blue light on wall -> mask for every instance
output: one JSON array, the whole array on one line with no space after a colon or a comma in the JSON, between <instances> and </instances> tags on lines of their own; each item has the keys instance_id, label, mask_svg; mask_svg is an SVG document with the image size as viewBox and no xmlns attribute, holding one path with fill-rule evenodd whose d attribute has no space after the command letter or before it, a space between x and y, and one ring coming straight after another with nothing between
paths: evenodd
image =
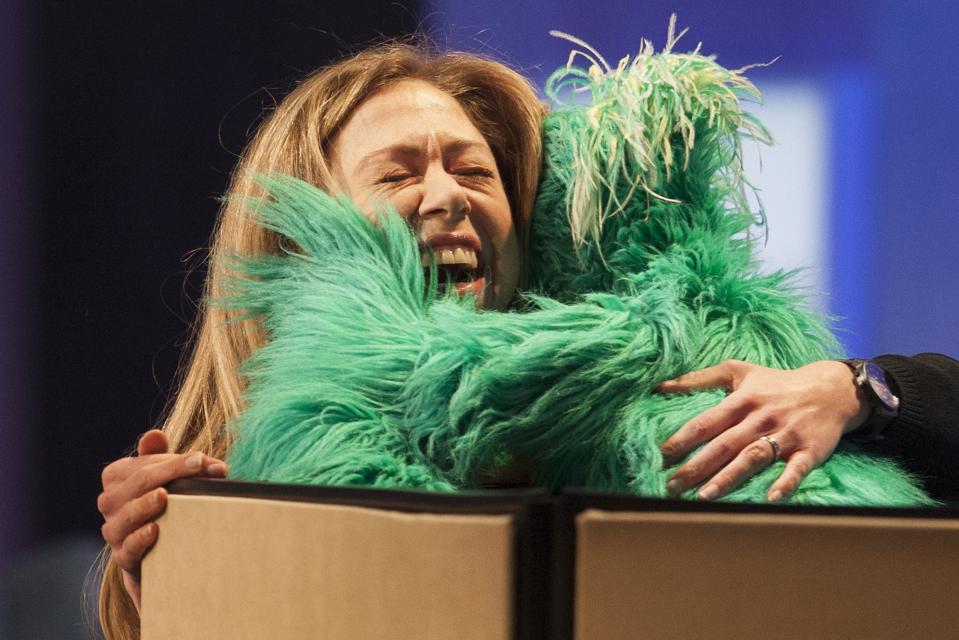
<instances>
[{"instance_id":1,"label":"blue light on wall","mask_svg":"<svg viewBox=\"0 0 959 640\"><path fill-rule=\"evenodd\" d=\"M670 13L676 12L680 26L690 28L680 48L692 49L702 40L704 53L718 52L719 61L730 68L780 58L774 66L751 73L756 82L805 82L821 87L831 117L825 133L829 167L823 264L828 266L826 309L838 318L838 335L851 354L868 356L882 352L912 353L927 350L959 355L959 283L953 264L959 242L959 217L954 214L959 198L959 127L954 124L959 103L959 74L955 74L955 43L959 42L959 5L940 0L926 3L852 1L844 3L729 0L722 3L650 0L641 3L577 2L533 3L497 0L481 3L434 0L427 2L428 27L442 44L492 55L512 63L537 83L566 60L567 44L546 36L550 28L576 34L612 58L636 51L643 36L662 46Z\"/></svg>"}]
</instances>

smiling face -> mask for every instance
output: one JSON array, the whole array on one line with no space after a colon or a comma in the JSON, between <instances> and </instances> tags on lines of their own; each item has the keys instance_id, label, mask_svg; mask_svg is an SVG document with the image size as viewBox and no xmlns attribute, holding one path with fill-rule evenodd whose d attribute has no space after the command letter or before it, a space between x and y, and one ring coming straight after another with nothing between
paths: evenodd
<instances>
[{"instance_id":1,"label":"smiling face","mask_svg":"<svg viewBox=\"0 0 959 640\"><path fill-rule=\"evenodd\" d=\"M364 213L370 215L389 202L415 231L425 266L431 261L441 265L441 281L450 276L456 283L457 291L474 293L481 308L504 309L513 297L519 276L519 245L510 207L492 151L484 138L453 97L421 80L404 80L374 94L357 108L340 131L333 145L333 168L342 187Z\"/></svg>"}]
</instances>

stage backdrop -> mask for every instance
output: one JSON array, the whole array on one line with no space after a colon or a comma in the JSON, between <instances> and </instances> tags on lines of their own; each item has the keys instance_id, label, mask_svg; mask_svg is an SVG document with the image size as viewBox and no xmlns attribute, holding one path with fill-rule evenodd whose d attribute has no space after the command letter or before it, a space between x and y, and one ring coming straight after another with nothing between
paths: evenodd
<instances>
[{"instance_id":1,"label":"stage backdrop","mask_svg":"<svg viewBox=\"0 0 959 640\"><path fill-rule=\"evenodd\" d=\"M838 318L839 333L850 354L866 356L888 351L907 353L932 350L959 356L959 281L955 276L954 258L959 244L959 180L959 127L954 126L959 95L959 75L954 72L959 34L959 5L943 0L924 2L854 0L840 3L818 0L807 2L740 0L710 3L687 0L645 0L641 2L544 2L428 0L428 23L437 39L451 45L506 58L540 82L564 60L570 44L547 35L550 29L565 31L587 41L611 61L637 50L641 36L663 46L669 14L678 13L678 26L690 28L678 48L691 51L701 40L704 53L713 54L728 68L779 59L768 68L753 70L749 75L767 95L766 105L755 109L771 127L780 145L763 153L764 174L757 176L769 218L769 243L765 253L769 268L809 266L808 283L817 290L815 300Z\"/></svg>"}]
</instances>

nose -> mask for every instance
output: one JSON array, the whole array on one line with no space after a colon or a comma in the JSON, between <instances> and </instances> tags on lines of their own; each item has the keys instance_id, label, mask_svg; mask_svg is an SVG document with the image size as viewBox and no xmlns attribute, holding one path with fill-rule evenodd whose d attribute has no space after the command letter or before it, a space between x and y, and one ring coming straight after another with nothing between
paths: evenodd
<instances>
[{"instance_id":1,"label":"nose","mask_svg":"<svg viewBox=\"0 0 959 640\"><path fill-rule=\"evenodd\" d=\"M439 216L447 216L451 218L459 218L468 214L470 210L470 204L464 187L442 166L431 166L424 175L423 184L423 193L418 212L419 217L423 218Z\"/></svg>"}]
</instances>

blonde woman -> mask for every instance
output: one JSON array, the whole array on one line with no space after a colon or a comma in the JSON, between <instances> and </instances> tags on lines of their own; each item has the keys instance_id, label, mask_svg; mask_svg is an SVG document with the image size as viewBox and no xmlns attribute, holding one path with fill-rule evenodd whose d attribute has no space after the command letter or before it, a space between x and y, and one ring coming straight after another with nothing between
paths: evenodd
<instances>
[{"instance_id":1,"label":"blonde woman","mask_svg":"<svg viewBox=\"0 0 959 640\"><path fill-rule=\"evenodd\" d=\"M479 305L500 310L508 306L523 275L522 253L541 163L541 121L544 110L528 80L501 64L475 56L457 53L435 54L420 46L385 43L310 75L284 99L260 128L238 164L213 237L205 297L220 297L227 275L224 257L276 251L278 237L252 222L244 198L261 194L250 173L292 175L330 192L345 193L371 215L377 203L388 201L409 221L421 243L481 269L490 281L474 280ZM118 460L105 468L98 506L106 521L101 530L110 550L100 597L100 618L108 640L128 640L139 636L139 565L159 534L155 520L165 509L166 495L163 485L177 478L195 476L224 477L228 469L222 461L230 444L226 424L241 411L244 383L237 366L265 342L263 330L255 321L231 322L226 310L208 307L202 310L193 347L175 400L161 429L148 432L139 440L137 456Z\"/></svg>"}]
</instances>

